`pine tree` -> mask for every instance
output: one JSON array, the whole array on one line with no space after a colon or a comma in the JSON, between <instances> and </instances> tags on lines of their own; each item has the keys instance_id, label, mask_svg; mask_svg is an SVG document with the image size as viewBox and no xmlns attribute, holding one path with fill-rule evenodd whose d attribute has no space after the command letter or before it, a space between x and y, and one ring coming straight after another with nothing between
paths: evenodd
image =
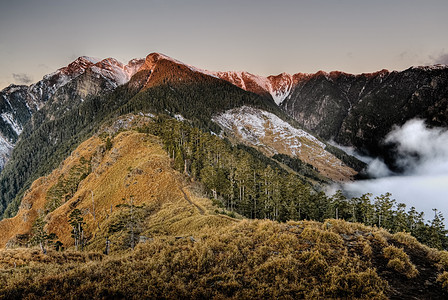
<instances>
[{"instance_id":1,"label":"pine tree","mask_svg":"<svg viewBox=\"0 0 448 300\"><path fill-rule=\"evenodd\" d=\"M447 230L446 230L443 222L444 218L441 212L436 209L433 209L434 213L434 217L430 224L429 231L429 237L428 244L432 247L440 249L446 249L448 243L447 238Z\"/></svg>"},{"instance_id":2,"label":"pine tree","mask_svg":"<svg viewBox=\"0 0 448 300\"><path fill-rule=\"evenodd\" d=\"M113 145L111 140L110 137L107 137L105 145L105 147L107 151L111 149L112 149L112 147Z\"/></svg>"},{"instance_id":3,"label":"pine tree","mask_svg":"<svg viewBox=\"0 0 448 300\"><path fill-rule=\"evenodd\" d=\"M45 229L45 227L47 223L45 220L45 216L44 214L40 214L38 218L35 221L32 227L32 236L31 243L34 244L39 245L43 254L46 254L47 252L46 248L48 244L52 242L53 240L57 239L57 237L54 233L50 234L49 235Z\"/></svg>"},{"instance_id":4,"label":"pine tree","mask_svg":"<svg viewBox=\"0 0 448 300\"><path fill-rule=\"evenodd\" d=\"M76 251L80 249L83 250L85 241L84 234L83 225L86 223L84 223L81 211L79 209L75 209L70 213L69 218L69 223L72 227L72 238L74 239Z\"/></svg>"}]
</instances>

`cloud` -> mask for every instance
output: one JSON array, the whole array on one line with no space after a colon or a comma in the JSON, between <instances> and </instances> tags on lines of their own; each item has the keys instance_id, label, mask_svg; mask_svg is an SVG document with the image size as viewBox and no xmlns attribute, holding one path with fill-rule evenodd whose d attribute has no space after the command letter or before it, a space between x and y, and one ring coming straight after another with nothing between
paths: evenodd
<instances>
[{"instance_id":1,"label":"cloud","mask_svg":"<svg viewBox=\"0 0 448 300\"><path fill-rule=\"evenodd\" d=\"M33 80L31 76L27 74L23 73L13 73L12 76L16 83L21 84L30 84Z\"/></svg>"},{"instance_id":2,"label":"cloud","mask_svg":"<svg viewBox=\"0 0 448 300\"><path fill-rule=\"evenodd\" d=\"M414 119L407 122L401 127L395 127L386 137L385 142L394 145L396 150L397 164L404 170L404 174L412 175L413 174L448 174L448 130L441 128L430 128L426 126L423 120L418 119Z\"/></svg>"},{"instance_id":3,"label":"cloud","mask_svg":"<svg viewBox=\"0 0 448 300\"><path fill-rule=\"evenodd\" d=\"M365 171L366 171L370 178L376 178L389 176L394 174L393 173L384 162L381 158L377 158L368 156L360 153L356 151L353 147L345 146L338 144L334 141L330 139L329 143L339 148L348 154L355 157L368 165Z\"/></svg>"},{"instance_id":4,"label":"cloud","mask_svg":"<svg viewBox=\"0 0 448 300\"><path fill-rule=\"evenodd\" d=\"M53 69L48 66L49 65L44 64L40 64L39 63L38 68L42 69L46 71L52 70Z\"/></svg>"},{"instance_id":5,"label":"cloud","mask_svg":"<svg viewBox=\"0 0 448 300\"><path fill-rule=\"evenodd\" d=\"M423 120L414 119L407 122L402 126L394 128L386 137L384 142L394 146L397 163L404 170L402 174L391 173L385 164L380 159L374 159L369 162L368 170L370 175L376 175L380 177L376 179L357 181L343 185L342 189L350 196L357 196L371 192L374 196L390 192L397 202L404 203L409 207L414 206L417 210L425 212L425 216L430 219L433 215L432 208L437 208L446 216L448 216L448 202L446 196L448 192L448 130L444 128L428 127Z\"/></svg>"},{"instance_id":6,"label":"cloud","mask_svg":"<svg viewBox=\"0 0 448 300\"><path fill-rule=\"evenodd\" d=\"M413 206L419 211L423 211L427 219L432 219L433 215L432 209L437 208L446 218L448 215L448 201L445 200L448 193L448 175L415 175L411 176L395 176L382 178L371 180L363 180L352 183L346 184L343 187L344 192L351 196L358 196L367 193L372 193L375 197L390 191L392 198L396 199L398 203L404 203L409 208Z\"/></svg>"},{"instance_id":7,"label":"cloud","mask_svg":"<svg viewBox=\"0 0 448 300\"><path fill-rule=\"evenodd\" d=\"M388 167L384 162L383 160L379 158L374 158L376 159L371 160L368 165L366 170L368 175L371 177L375 178L379 178L393 175L394 174Z\"/></svg>"},{"instance_id":8,"label":"cloud","mask_svg":"<svg viewBox=\"0 0 448 300\"><path fill-rule=\"evenodd\" d=\"M448 53L445 53L444 50L441 54L435 57L434 56L430 56L430 58L432 62L432 64L441 64L448 65Z\"/></svg>"}]
</instances>

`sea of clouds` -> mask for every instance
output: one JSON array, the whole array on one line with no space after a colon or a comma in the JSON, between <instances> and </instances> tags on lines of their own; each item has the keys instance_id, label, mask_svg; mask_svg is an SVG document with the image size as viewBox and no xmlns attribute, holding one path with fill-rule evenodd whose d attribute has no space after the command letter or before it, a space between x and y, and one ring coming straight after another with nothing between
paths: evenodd
<instances>
[{"instance_id":1,"label":"sea of clouds","mask_svg":"<svg viewBox=\"0 0 448 300\"><path fill-rule=\"evenodd\" d=\"M412 205L419 211L424 211L426 219L432 219L434 213L431 209L435 208L442 212L444 216L448 219L448 129L428 127L422 119L412 119L400 127L395 127L385 138L384 143L394 145L396 153L396 162L403 171L399 174L392 172L381 159L361 156L349 148L344 147L345 151L356 156L368 164L367 171L371 177L376 179L363 180L347 183L331 189L342 188L345 193L350 196L357 196L367 193L371 193L375 196L390 192L397 202L405 203L409 209Z\"/></svg>"}]
</instances>

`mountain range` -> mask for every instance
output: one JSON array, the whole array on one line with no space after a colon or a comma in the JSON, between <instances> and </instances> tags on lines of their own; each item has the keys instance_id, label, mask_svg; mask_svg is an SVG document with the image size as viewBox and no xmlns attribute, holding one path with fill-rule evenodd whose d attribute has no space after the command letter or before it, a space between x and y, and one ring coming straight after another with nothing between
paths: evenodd
<instances>
[{"instance_id":1,"label":"mountain range","mask_svg":"<svg viewBox=\"0 0 448 300\"><path fill-rule=\"evenodd\" d=\"M332 140L344 146L350 146L362 153L385 158L390 165L394 167L391 150L381 143L394 126L400 126L412 118L419 118L425 120L430 126L447 127L448 98L447 65L430 66L412 67L400 72L383 70L373 73L354 75L336 71L328 73L323 71L313 74L298 73L293 75L283 73L276 76L263 77L244 72L218 72L214 74L244 89L271 99L304 128L326 140Z\"/></svg>"},{"instance_id":2,"label":"mountain range","mask_svg":"<svg viewBox=\"0 0 448 300\"><path fill-rule=\"evenodd\" d=\"M422 67L413 67L400 72L383 70L373 73L354 75L336 71L328 73L321 71L315 74L296 73L292 75L285 73L274 76L263 77L245 72L212 72L193 67L158 53L149 55L146 59L133 59L125 65L112 58L102 60L88 57L81 57L53 73L45 76L42 80L29 86L21 86L11 85L1 91L0 148L0 169L4 166L23 128L33 114L41 109L54 96L53 102L59 102L61 106L56 109L67 109L66 105L75 106L87 97L109 92L128 82L133 75L139 71L148 70L152 72L157 62L161 60L167 63L188 68L192 73L200 73L225 80L243 89L273 101L289 116L305 129L326 140L333 140L343 145L352 146L365 154L385 156L389 163L393 165L390 155L380 142L394 125L402 125L409 119L417 117L424 119L431 125L446 127L447 123L446 113L448 109L446 96L448 88L447 80L447 67L442 65ZM60 88L77 79L81 74L85 79L69 91ZM148 77L145 86L156 83L157 79L152 76L151 81ZM70 96L70 100L60 98Z\"/></svg>"},{"instance_id":3,"label":"mountain range","mask_svg":"<svg viewBox=\"0 0 448 300\"><path fill-rule=\"evenodd\" d=\"M39 129L78 109L85 100L104 97L124 85L136 95L142 95L152 87L169 86L172 91L174 86L194 85L196 89L203 85L214 93L229 87L226 82L250 93L246 94L233 87L234 92L252 99L247 104L245 99L236 104L234 99L226 99L228 103L202 103L209 111L201 116L194 116L192 121L201 123L211 130L220 131L236 141L258 149L270 156L280 153L299 158L330 180L343 181L351 178L362 169L363 164L338 150L327 143L334 141L342 145L354 147L358 152L384 158L391 168L395 167L392 145L386 146L381 142L393 126L402 124L408 120L416 117L424 119L431 125L447 127L447 114L448 70L447 66L413 67L401 72L384 70L374 73L355 75L338 72L307 74L299 73L291 75L284 73L274 76L263 77L245 72L211 72L188 65L159 53L152 53L144 59L133 59L125 65L112 58L102 60L88 57L80 57L68 65L46 76L40 81L29 86L11 85L1 91L0 148L0 168L4 168L21 136L24 144L27 137L35 135ZM188 119L196 114L194 100L187 104L169 103L170 107L160 103L156 109ZM15 181L13 190L1 190L3 210L31 182L27 175L21 180ZM241 105L260 105L261 111L244 109L244 117L239 111L225 111ZM192 95L191 89L179 96L186 102ZM305 147L295 138L298 134L305 143ZM281 118L285 123L278 127ZM253 130L254 134L243 134ZM56 136L53 143L59 142ZM37 172L40 176L46 172Z\"/></svg>"},{"instance_id":4,"label":"mountain range","mask_svg":"<svg viewBox=\"0 0 448 300\"><path fill-rule=\"evenodd\" d=\"M265 77L243 72L217 72L200 69L159 53L151 53L144 59L134 59L124 64L112 58L98 59L84 56L29 86L10 85L0 92L0 214L0 248L14 249L0 254L0 265L26 267L36 256L25 250L13 250L40 244L42 249L55 244L72 249L94 251L88 257L105 259L104 264L114 264L130 249L137 249L130 257L133 262L158 254L197 249L189 257L204 263L196 270L211 269L189 282L201 287L197 292L202 297L237 297L245 285L259 291L258 297L277 297L276 291L288 291L279 296L314 295L318 298L359 297L445 297L444 286L448 277L445 252L428 248L448 249L448 239L441 217L437 213L431 223L425 223L421 214L412 209L407 212L386 195L372 198L368 195L350 199L339 193L327 197L323 191L328 184L348 181L364 176L366 164L335 146L339 144L367 155L379 157L399 173L394 146L382 142L391 129L415 118L423 119L431 126L447 127L448 105L448 66L413 67L400 72L383 70L375 73L354 75L341 72L282 74ZM19 277L25 289L8 289L9 279L0 273L0 290L15 298L58 290L54 283L61 279L56 275L30 283L30 276ZM248 282L236 277L233 289L217 270L217 261L230 261L226 253L242 259L227 266L232 274L244 265L247 275L262 265L266 270L257 272L260 282ZM282 265L297 265L305 280L325 282L321 289L276 270L288 288L272 286L276 281L265 276L268 269ZM162 295L192 295L173 286L160 287L154 280ZM54 252L39 263L50 263L53 272L71 276L51 262L61 258ZM165 272L179 276L176 265L186 260L165 261ZM99 297L120 297L122 291L102 293L97 285L92 292ZM65 254L65 263L91 258ZM108 260L98 253L106 246L106 255L110 251L119 255ZM208 275L216 290L210 291L202 281ZM102 262L97 264L99 269L108 269ZM131 274L142 271L132 266ZM262 292L258 284L270 287ZM225 251L220 248L225 244L230 248ZM425 286L420 289L413 281Z\"/></svg>"}]
</instances>

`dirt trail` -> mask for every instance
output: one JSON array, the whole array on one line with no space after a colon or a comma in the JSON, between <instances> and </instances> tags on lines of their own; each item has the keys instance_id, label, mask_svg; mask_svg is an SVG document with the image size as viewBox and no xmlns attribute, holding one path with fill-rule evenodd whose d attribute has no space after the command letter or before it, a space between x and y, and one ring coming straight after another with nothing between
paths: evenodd
<instances>
[{"instance_id":1,"label":"dirt trail","mask_svg":"<svg viewBox=\"0 0 448 300\"><path fill-rule=\"evenodd\" d=\"M181 190L184 196L185 200L191 204L192 205L196 207L201 215L204 215L205 213L204 209L202 208L192 201L182 187Z\"/></svg>"}]
</instances>

